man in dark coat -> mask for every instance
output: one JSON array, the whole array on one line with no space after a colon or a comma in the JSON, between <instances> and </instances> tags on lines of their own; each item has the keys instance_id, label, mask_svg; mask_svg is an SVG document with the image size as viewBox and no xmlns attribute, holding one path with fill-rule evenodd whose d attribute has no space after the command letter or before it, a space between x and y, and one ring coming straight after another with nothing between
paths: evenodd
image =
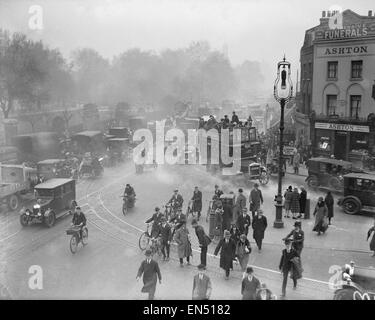
<instances>
[{"instance_id":1,"label":"man in dark coat","mask_svg":"<svg viewBox=\"0 0 375 320\"><path fill-rule=\"evenodd\" d=\"M203 227L199 225L198 224L197 220L193 219L192 222L192 226L195 230L196 235L198 239L201 252L200 257L201 261L201 265L207 266L207 254L208 246L211 242L211 239L206 235Z\"/></svg>"},{"instance_id":2,"label":"man in dark coat","mask_svg":"<svg viewBox=\"0 0 375 320\"><path fill-rule=\"evenodd\" d=\"M261 190L260 191L259 186L256 182L254 185L254 187L250 193L249 201L250 205L250 209L252 213L252 219L254 219L255 215L255 214L260 207L261 204L263 204L263 198Z\"/></svg>"},{"instance_id":3,"label":"man in dark coat","mask_svg":"<svg viewBox=\"0 0 375 320\"><path fill-rule=\"evenodd\" d=\"M161 249L163 256L163 260L169 260L170 250L170 245L172 238L172 234L171 227L167 222L166 218L164 216L161 220L160 232L161 242Z\"/></svg>"},{"instance_id":4,"label":"man in dark coat","mask_svg":"<svg viewBox=\"0 0 375 320\"><path fill-rule=\"evenodd\" d=\"M210 278L206 275L205 271L206 267L202 264L201 264L199 265L198 266L198 274L194 276L193 284L192 299L195 300L209 300L212 291L212 287Z\"/></svg>"},{"instance_id":5,"label":"man in dark coat","mask_svg":"<svg viewBox=\"0 0 375 320\"><path fill-rule=\"evenodd\" d=\"M235 242L231 239L231 235L229 231L225 229L224 235L224 239L221 239L218 244L214 252L215 257L218 253L220 250L220 268L221 268L226 271L225 272L225 279L227 280L229 279L230 269L233 269L233 260L235 257L236 246Z\"/></svg>"},{"instance_id":6,"label":"man in dark coat","mask_svg":"<svg viewBox=\"0 0 375 320\"><path fill-rule=\"evenodd\" d=\"M239 123L239 119L235 112L236 111L233 111L232 116L231 122L234 123L238 124Z\"/></svg>"},{"instance_id":7,"label":"man in dark coat","mask_svg":"<svg viewBox=\"0 0 375 320\"><path fill-rule=\"evenodd\" d=\"M193 196L191 200L193 201L193 204L192 211L197 213L198 215L198 220L200 219L202 207L202 193L196 185L194 192L193 191Z\"/></svg>"},{"instance_id":8,"label":"man in dark coat","mask_svg":"<svg viewBox=\"0 0 375 320\"><path fill-rule=\"evenodd\" d=\"M301 218L303 218L304 217L306 205L307 193L304 187L302 186L301 185L300 190L301 190L299 199L300 207Z\"/></svg>"},{"instance_id":9,"label":"man in dark coat","mask_svg":"<svg viewBox=\"0 0 375 320\"><path fill-rule=\"evenodd\" d=\"M329 223L327 224L331 225L331 219L333 218L334 214L334 199L332 195L331 191L328 191L324 200L325 203L327 207L328 211L328 219Z\"/></svg>"},{"instance_id":10,"label":"man in dark coat","mask_svg":"<svg viewBox=\"0 0 375 320\"><path fill-rule=\"evenodd\" d=\"M245 234L247 236L248 234L249 228L251 224L251 219L249 215L247 213L247 208L244 208L242 211L242 215L239 216L237 220L237 226L241 234Z\"/></svg>"},{"instance_id":11,"label":"man in dark coat","mask_svg":"<svg viewBox=\"0 0 375 320\"><path fill-rule=\"evenodd\" d=\"M256 300L256 295L257 291L260 287L260 282L257 278L253 276L253 268L251 267L247 267L245 277L243 278L241 288L242 300Z\"/></svg>"},{"instance_id":12,"label":"man in dark coat","mask_svg":"<svg viewBox=\"0 0 375 320\"><path fill-rule=\"evenodd\" d=\"M155 207L155 212L150 219L146 220L145 224L146 223L150 223L153 222L152 228L151 231L151 236L152 238L156 238L159 235L160 229L161 220L163 216L162 212L161 212L159 207Z\"/></svg>"},{"instance_id":13,"label":"man in dark coat","mask_svg":"<svg viewBox=\"0 0 375 320\"><path fill-rule=\"evenodd\" d=\"M137 281L143 274L143 281L144 285L141 291L148 293L148 299L153 301L156 290L157 279L158 277L160 285L162 279L158 263L152 259L151 254L153 253L149 249L145 251L146 258L141 264L136 277Z\"/></svg>"},{"instance_id":14,"label":"man in dark coat","mask_svg":"<svg viewBox=\"0 0 375 320\"><path fill-rule=\"evenodd\" d=\"M184 201L182 196L178 193L178 189L176 189L175 188L174 193L171 198L168 202L168 204L171 204L173 209L174 209L176 212L178 208L182 208L183 202Z\"/></svg>"},{"instance_id":15,"label":"man in dark coat","mask_svg":"<svg viewBox=\"0 0 375 320\"><path fill-rule=\"evenodd\" d=\"M266 228L267 228L267 220L265 216L264 217L263 212L260 208L257 212L257 216L253 219L252 225L253 231L253 237L258 247L258 251L261 252L262 246L262 241L264 237L264 233Z\"/></svg>"},{"instance_id":16,"label":"man in dark coat","mask_svg":"<svg viewBox=\"0 0 375 320\"><path fill-rule=\"evenodd\" d=\"M299 257L297 252L292 248L292 244L291 240L287 239L285 241L285 249L283 249L281 259L279 265L279 269L283 275L282 292L282 297L285 297L286 293L286 288L288 277L289 272L293 272L293 264L292 259ZM297 285L297 280L294 276L293 279L294 289L296 289Z\"/></svg>"},{"instance_id":17,"label":"man in dark coat","mask_svg":"<svg viewBox=\"0 0 375 320\"><path fill-rule=\"evenodd\" d=\"M301 221L297 221L294 223L294 227L295 227L283 240L284 240L292 238L292 245L300 257L304 244L304 233L301 228Z\"/></svg>"}]
</instances>

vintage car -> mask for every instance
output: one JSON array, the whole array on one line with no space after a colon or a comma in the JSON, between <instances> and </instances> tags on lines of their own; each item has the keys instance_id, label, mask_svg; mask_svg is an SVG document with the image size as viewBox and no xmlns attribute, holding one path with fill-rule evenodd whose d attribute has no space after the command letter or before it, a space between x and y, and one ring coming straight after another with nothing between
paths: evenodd
<instances>
[{"instance_id":1,"label":"vintage car","mask_svg":"<svg viewBox=\"0 0 375 320\"><path fill-rule=\"evenodd\" d=\"M30 192L32 197L32 187L36 184L37 180L37 169L27 167L23 165L18 165L2 164L0 167L0 203L6 203L9 209L13 211L18 209L22 201L29 196Z\"/></svg>"},{"instance_id":2,"label":"vintage car","mask_svg":"<svg viewBox=\"0 0 375 320\"><path fill-rule=\"evenodd\" d=\"M308 176L305 181L306 181L308 186L314 189L319 188L324 188L328 189L332 191L343 192L343 175L353 172L361 173L363 170L354 167L352 163L347 161L321 157L309 159L307 164L308 172Z\"/></svg>"},{"instance_id":3,"label":"vintage car","mask_svg":"<svg viewBox=\"0 0 375 320\"><path fill-rule=\"evenodd\" d=\"M69 179L55 178L39 184L35 186L35 195L34 204L29 208L23 207L20 212L20 222L22 226L26 226L29 224L34 222L39 223L44 223L46 226L51 227L55 224L56 219L72 212L76 205L76 197L75 180Z\"/></svg>"},{"instance_id":4,"label":"vintage car","mask_svg":"<svg viewBox=\"0 0 375 320\"><path fill-rule=\"evenodd\" d=\"M95 156L91 155L91 153L87 152L82 159L81 164L80 162L78 173L80 178L82 178L86 176L93 177L101 177L104 171L103 162L104 158L102 157L99 158Z\"/></svg>"},{"instance_id":5,"label":"vintage car","mask_svg":"<svg viewBox=\"0 0 375 320\"><path fill-rule=\"evenodd\" d=\"M38 177L39 178L43 177L44 180L47 180L58 177L61 170L64 165L65 161L65 159L47 159L37 163L37 167Z\"/></svg>"},{"instance_id":6,"label":"vintage car","mask_svg":"<svg viewBox=\"0 0 375 320\"><path fill-rule=\"evenodd\" d=\"M375 174L355 173L351 173L344 176L344 196L338 200L338 205L342 207L345 213L353 215L360 213L362 211L375 212Z\"/></svg>"},{"instance_id":7,"label":"vintage car","mask_svg":"<svg viewBox=\"0 0 375 320\"><path fill-rule=\"evenodd\" d=\"M338 274L339 279L335 285L334 300L375 300L375 268L371 267L366 267L354 266L346 265Z\"/></svg>"}]
</instances>

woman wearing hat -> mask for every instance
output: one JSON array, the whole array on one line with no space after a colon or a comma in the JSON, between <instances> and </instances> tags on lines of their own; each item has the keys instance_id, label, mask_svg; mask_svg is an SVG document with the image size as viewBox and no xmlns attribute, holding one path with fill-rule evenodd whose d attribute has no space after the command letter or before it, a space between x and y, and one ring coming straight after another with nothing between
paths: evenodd
<instances>
[{"instance_id":1,"label":"woman wearing hat","mask_svg":"<svg viewBox=\"0 0 375 320\"><path fill-rule=\"evenodd\" d=\"M328 227L328 223L326 221L328 214L328 209L323 199L323 197L318 197L318 202L316 206L313 214L315 217L315 222L314 226L313 231L318 232L318 235L320 235L322 231L324 233Z\"/></svg>"},{"instance_id":2,"label":"woman wearing hat","mask_svg":"<svg viewBox=\"0 0 375 320\"><path fill-rule=\"evenodd\" d=\"M300 213L300 203L299 199L300 195L299 196L298 188L295 187L291 195L290 204L290 211L291 209L293 219L297 219L299 217Z\"/></svg>"},{"instance_id":3,"label":"woman wearing hat","mask_svg":"<svg viewBox=\"0 0 375 320\"><path fill-rule=\"evenodd\" d=\"M231 239L231 235L229 231L225 229L224 234L224 239L221 239L218 244L214 252L215 257L216 257L220 250L220 266L224 271L225 269L225 279L227 280L229 279L230 269L233 269L233 260L235 256L236 246L235 242Z\"/></svg>"},{"instance_id":4,"label":"woman wearing hat","mask_svg":"<svg viewBox=\"0 0 375 320\"><path fill-rule=\"evenodd\" d=\"M238 260L241 267L242 271L245 271L249 260L249 256L251 252L251 247L250 243L245 234L241 234L240 239L237 244L236 247L236 256Z\"/></svg>"}]
</instances>

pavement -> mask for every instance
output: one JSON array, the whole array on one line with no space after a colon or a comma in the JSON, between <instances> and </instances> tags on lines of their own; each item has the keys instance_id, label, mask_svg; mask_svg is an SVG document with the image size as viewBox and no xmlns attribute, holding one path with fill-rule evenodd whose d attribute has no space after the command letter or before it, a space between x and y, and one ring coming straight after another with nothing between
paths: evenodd
<instances>
[{"instance_id":1,"label":"pavement","mask_svg":"<svg viewBox=\"0 0 375 320\"><path fill-rule=\"evenodd\" d=\"M208 233L208 226L205 220L209 200L212 196L214 183L220 184L225 192L243 187L247 196L253 186L245 181L226 179L209 175L202 167L188 166L161 166L156 170L148 171L141 175L135 175L133 166L126 165L107 169L103 178L83 181L77 185L77 198L88 218L89 244L73 255L69 252L69 237L64 233L70 222L70 218L62 219L50 230L38 224L21 229L17 213L1 213L0 218L0 282L13 299L96 299L144 299L145 295L140 293L141 283L134 280L140 263L144 257L138 246L138 240L145 227L145 220L151 216L155 206L161 206L169 200L173 189L178 186L185 200L185 207L195 185L199 185L203 195L203 218L200 222ZM370 257L365 237L372 220L369 216L347 216L336 206L333 223L325 235L318 237L312 230L312 220L304 220L305 247L302 253L304 276L295 292L288 283L287 299L331 299L333 294L328 284L334 275L333 270L353 259L361 266L374 266L375 259ZM265 200L263 208L269 223L265 236L263 250L259 254L253 241L249 264L254 267L256 276L276 294L280 294L282 277L277 269L283 245L281 240L292 228L294 220L284 218L285 228L276 230L272 225L275 214L273 199L276 192L276 181L273 177L267 186L262 187ZM171 262L160 262L163 279L162 285L158 286L156 296L160 299L191 299L192 278L199 263L199 251L196 235L188 223L193 249L192 266L179 267L176 250L172 247ZM219 259L212 254L215 247L214 243L209 247L208 273L213 283L212 299L240 299L240 285L242 273L236 264L230 280L225 280L223 272L219 267ZM137 194L137 201L134 209L124 217L121 212L122 201L121 196L126 182L133 185ZM30 268L35 264L43 269L43 289L30 289ZM287 174L284 188L290 184L298 186L303 184L305 177ZM318 193L308 192L313 205Z\"/></svg>"}]
</instances>

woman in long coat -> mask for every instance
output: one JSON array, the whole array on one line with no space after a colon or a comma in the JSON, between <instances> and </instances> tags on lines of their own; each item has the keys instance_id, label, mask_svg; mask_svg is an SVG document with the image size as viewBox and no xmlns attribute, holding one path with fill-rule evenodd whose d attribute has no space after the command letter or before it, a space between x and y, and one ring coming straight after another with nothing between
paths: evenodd
<instances>
[{"instance_id":1,"label":"woman in long coat","mask_svg":"<svg viewBox=\"0 0 375 320\"><path fill-rule=\"evenodd\" d=\"M178 254L180 262L180 266L183 267L183 260L186 256L187 264L190 265L190 257L192 254L191 244L190 242L188 229L186 227L186 222L184 222L180 228L176 231L175 236L175 240L178 246Z\"/></svg>"},{"instance_id":2,"label":"woman in long coat","mask_svg":"<svg viewBox=\"0 0 375 320\"><path fill-rule=\"evenodd\" d=\"M375 218L374 221L374 225L368 230L367 237L367 242L371 235L371 233L373 233L372 240L371 238L370 245L370 250L374 252L373 253L372 256L375 257Z\"/></svg>"},{"instance_id":3,"label":"woman in long coat","mask_svg":"<svg viewBox=\"0 0 375 320\"><path fill-rule=\"evenodd\" d=\"M300 210L299 195L297 187L296 189L295 187L291 195L290 205L290 209L292 213L293 217L293 219L297 219L300 215Z\"/></svg>"},{"instance_id":4,"label":"woman in long coat","mask_svg":"<svg viewBox=\"0 0 375 320\"><path fill-rule=\"evenodd\" d=\"M307 197L307 193L304 187L302 186L301 185L300 190L301 190L299 198L300 210L300 214L303 215L305 214L306 202Z\"/></svg>"},{"instance_id":5,"label":"woman in long coat","mask_svg":"<svg viewBox=\"0 0 375 320\"><path fill-rule=\"evenodd\" d=\"M313 230L314 231L318 232L318 235L325 232L327 228L325 221L328 215L328 209L325 203L324 202L323 197L319 197L318 202L316 206L313 214L315 217L315 222Z\"/></svg>"},{"instance_id":6,"label":"woman in long coat","mask_svg":"<svg viewBox=\"0 0 375 320\"><path fill-rule=\"evenodd\" d=\"M329 226L331 223L331 219L334 215L334 201L333 197L331 193L331 191L328 191L326 196L324 200L325 203L328 209L328 216Z\"/></svg>"},{"instance_id":7,"label":"woman in long coat","mask_svg":"<svg viewBox=\"0 0 375 320\"><path fill-rule=\"evenodd\" d=\"M225 229L224 234L224 239L221 239L218 244L214 252L215 257L216 257L220 250L220 268L221 268L226 271L225 272L225 279L227 280L229 279L230 269L233 269L233 260L235 256L236 246L235 242L231 239L231 235L229 231Z\"/></svg>"},{"instance_id":8,"label":"woman in long coat","mask_svg":"<svg viewBox=\"0 0 375 320\"><path fill-rule=\"evenodd\" d=\"M238 260L241 267L242 271L245 271L247 267L249 259L249 256L251 252L251 247L250 243L245 234L240 235L240 239L237 244L236 249L236 256Z\"/></svg>"}]
</instances>

